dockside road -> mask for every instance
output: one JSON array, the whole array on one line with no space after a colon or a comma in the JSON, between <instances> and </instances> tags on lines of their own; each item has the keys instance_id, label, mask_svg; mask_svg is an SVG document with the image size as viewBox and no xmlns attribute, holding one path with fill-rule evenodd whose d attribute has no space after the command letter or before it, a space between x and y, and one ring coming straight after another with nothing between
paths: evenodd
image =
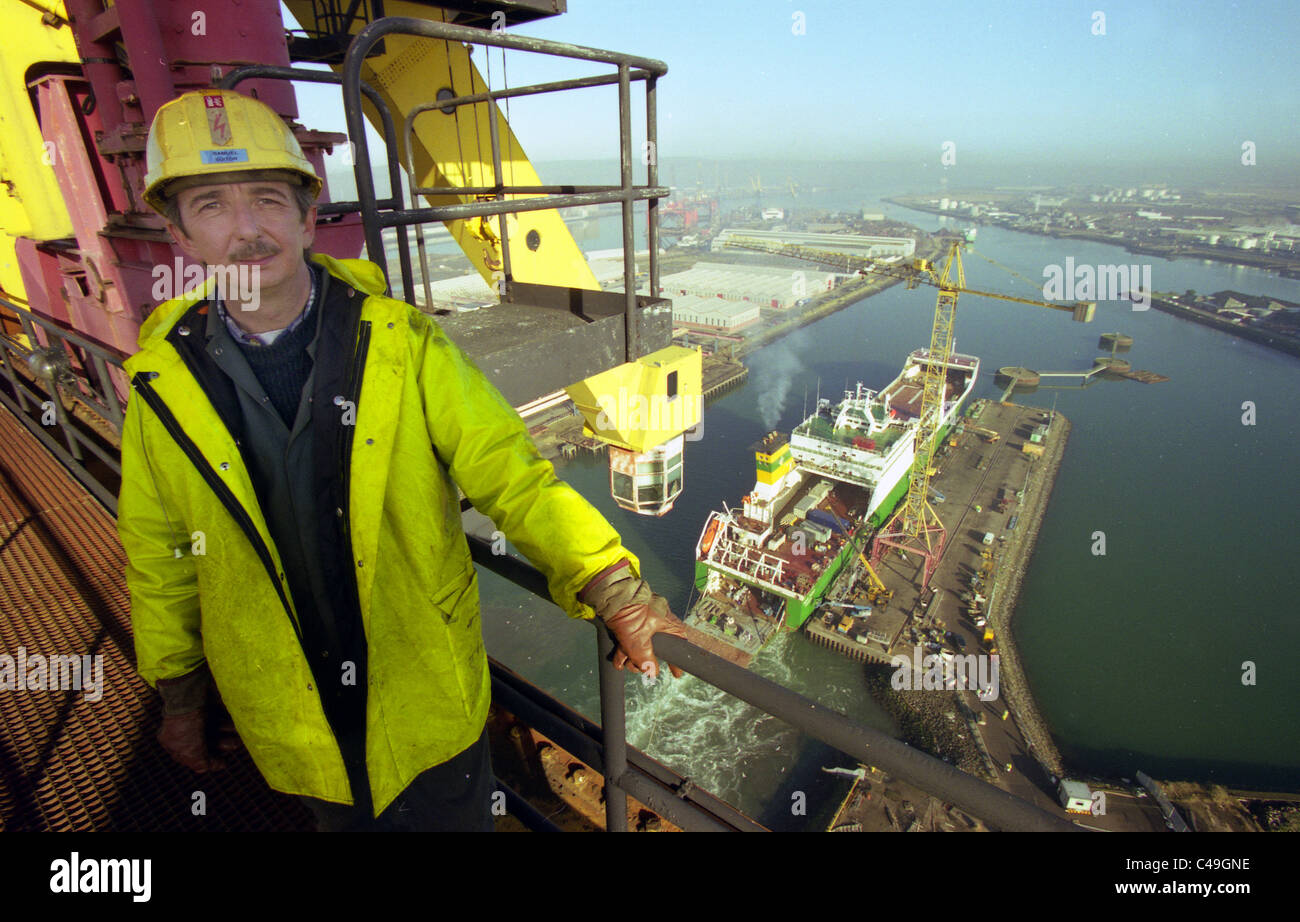
<instances>
[{"instance_id":1,"label":"dockside road","mask_svg":"<svg viewBox=\"0 0 1300 922\"><path fill-rule=\"evenodd\" d=\"M920 586L922 563L919 554L890 551L880 561L876 571L894 596L880 615L904 622L890 646L853 644L880 664L898 655L910 662L934 655L987 657L997 651L996 695L982 697L975 691L926 687L922 676L914 675L910 687L900 690L889 681L900 666L866 666L874 678L869 685L912 742L1047 809L1055 806L1055 787L1050 777L1062 775L1061 759L1034 702L1021 667L1011 622L1018 593L1068 440L1070 425L1062 414L1014 404L980 400L977 418L966 418L962 431L953 430L936 456L931 488L944 501L931 503L946 528L946 543L927 590ZM1030 441L1034 430L1050 422L1044 441ZM984 642L991 625L992 640Z\"/></svg>"}]
</instances>

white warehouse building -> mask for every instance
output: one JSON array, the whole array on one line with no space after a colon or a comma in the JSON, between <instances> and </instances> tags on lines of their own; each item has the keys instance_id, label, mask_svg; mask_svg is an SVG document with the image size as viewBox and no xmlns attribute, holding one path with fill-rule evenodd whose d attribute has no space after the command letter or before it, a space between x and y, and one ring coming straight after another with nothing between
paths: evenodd
<instances>
[{"instance_id":1,"label":"white warehouse building","mask_svg":"<svg viewBox=\"0 0 1300 922\"><path fill-rule=\"evenodd\" d=\"M914 256L916 243L914 238L847 234L815 233L792 231L770 231L739 229L725 229L713 240L712 249L718 251L742 252L727 243L734 239L748 239L766 245L796 245L807 248L874 258L896 256L907 258Z\"/></svg>"},{"instance_id":2,"label":"white warehouse building","mask_svg":"<svg viewBox=\"0 0 1300 922\"><path fill-rule=\"evenodd\" d=\"M786 268L700 262L689 270L661 277L659 295L675 300L684 296L751 302L762 307L788 309L804 298L831 290L835 287L837 277L835 273L799 268Z\"/></svg>"},{"instance_id":3,"label":"white warehouse building","mask_svg":"<svg viewBox=\"0 0 1300 922\"><path fill-rule=\"evenodd\" d=\"M673 324L702 329L736 331L757 322L760 318L760 309L757 304L741 301L729 301L714 297L702 297L687 295L673 298Z\"/></svg>"}]
</instances>

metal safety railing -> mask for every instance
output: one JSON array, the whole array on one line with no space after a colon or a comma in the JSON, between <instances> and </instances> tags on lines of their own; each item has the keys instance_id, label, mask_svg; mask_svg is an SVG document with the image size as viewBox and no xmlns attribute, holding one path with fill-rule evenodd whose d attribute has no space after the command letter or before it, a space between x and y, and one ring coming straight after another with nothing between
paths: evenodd
<instances>
[{"instance_id":1,"label":"metal safety railing","mask_svg":"<svg viewBox=\"0 0 1300 922\"><path fill-rule=\"evenodd\" d=\"M109 509L116 510L116 498L100 471L91 471L87 451L115 476L120 477L120 461L88 432L71 424L62 397L66 395L120 434L124 414L109 366L120 367L126 356L106 344L99 343L25 307L0 298L0 307L15 313L27 341L25 345L6 335L0 335L0 369L12 389L8 394L0 387L0 403L9 408L43 445L78 475L78 479ZM25 368L33 380L43 382L45 390L38 390L18 368ZM40 422L33 421L30 412L39 410ZM80 374L72 367L74 357L80 367ZM50 433L57 428L61 433L61 440Z\"/></svg>"},{"instance_id":2,"label":"metal safety railing","mask_svg":"<svg viewBox=\"0 0 1300 922\"><path fill-rule=\"evenodd\" d=\"M229 71L217 86L222 89L236 90L242 82L252 79L277 79L292 82L314 83L341 86L342 77L332 72L271 65L245 65ZM391 114L380 96L369 84L361 81L360 90L379 113L383 129L382 135L387 145L392 146L396 144L396 134ZM361 203L357 201L333 201L316 207L318 216L327 216L361 211ZM399 196L400 182L396 161L390 163L389 181L391 193L389 197L376 201L376 206L397 207L401 201Z\"/></svg>"},{"instance_id":3,"label":"metal safety railing","mask_svg":"<svg viewBox=\"0 0 1300 922\"><path fill-rule=\"evenodd\" d=\"M354 169L369 258L386 266L381 231L392 226L401 234L399 259L405 249L403 228L409 225L607 203L621 203L624 264L624 314L626 362L640 357L635 276L634 202L648 202L648 270L651 296L658 292L658 199L669 196L669 188L658 186L656 80L668 71L664 62L627 54L413 18L391 17L373 21L351 41L343 66L343 93L348 132L356 151ZM376 196L361 100L363 89L361 71L367 57L378 43L389 35L407 35L441 41L490 46L616 66L617 73L437 98L410 110L402 130L413 195L472 195L488 201L382 210L393 198L380 202ZM620 179L619 185L507 185L503 180L501 140L496 100L616 84L618 88ZM417 116L433 110L454 114L460 106L487 103L493 174L492 185L420 187L415 181L411 141ZM645 131L647 183L638 186L633 178L631 83L645 81L646 111ZM502 280L508 291L513 280L508 225L499 221ZM414 284L408 256L401 264L403 290L410 299ZM398 148L389 144L390 173ZM536 197L507 199L506 195L527 195Z\"/></svg>"}]
</instances>

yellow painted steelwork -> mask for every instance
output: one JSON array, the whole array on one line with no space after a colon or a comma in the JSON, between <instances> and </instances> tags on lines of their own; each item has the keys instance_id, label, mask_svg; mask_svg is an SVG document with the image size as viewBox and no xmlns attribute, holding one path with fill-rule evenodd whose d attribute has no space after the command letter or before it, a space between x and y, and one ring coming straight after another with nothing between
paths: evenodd
<instances>
[{"instance_id":1,"label":"yellow painted steelwork","mask_svg":"<svg viewBox=\"0 0 1300 922\"><path fill-rule=\"evenodd\" d=\"M586 421L584 432L617 447L640 453L679 435L699 423L702 413L702 360L700 351L679 346L668 346L631 363L626 363L565 388Z\"/></svg>"},{"instance_id":2,"label":"yellow painted steelwork","mask_svg":"<svg viewBox=\"0 0 1300 922\"><path fill-rule=\"evenodd\" d=\"M415 119L413 161L417 184L424 187L489 186L495 183L490 136L490 118L497 117L502 157L502 181L508 185L539 185L541 180L496 105L480 103L459 107L453 116L436 109L423 113ZM392 111L399 135L406 112L435 98L440 88L449 87L457 97L488 90L465 45L412 36L390 35L383 40L384 53L367 59L361 77L374 87ZM566 225L555 210L521 212L507 217L512 275L516 281L594 290L601 288ZM448 230L490 286L503 278L499 217L486 217L445 222ZM443 12L415 2L389 2L384 5L385 15L447 21ZM314 28L313 3L302 0L286 0L286 6L306 29ZM451 194L426 197L431 206L474 202L475 196ZM379 123L366 103L367 116L376 127ZM508 200L537 196L507 195ZM354 35L365 23L353 25Z\"/></svg>"},{"instance_id":3,"label":"yellow painted steelwork","mask_svg":"<svg viewBox=\"0 0 1300 922\"><path fill-rule=\"evenodd\" d=\"M45 241L74 235L70 217L52 166L59 154L53 145L46 146L27 89L30 68L37 62L77 63L79 59L62 0L44 5L62 19L56 24L45 24L42 9L20 0L0 0L0 17L5 25L5 41L0 44L0 245L0 284L7 296L26 305L26 294L15 255L15 238L24 237Z\"/></svg>"},{"instance_id":4,"label":"yellow painted steelwork","mask_svg":"<svg viewBox=\"0 0 1300 922\"><path fill-rule=\"evenodd\" d=\"M757 471L757 482L767 485L773 485L781 482L786 475L793 469L793 463L789 462L772 471L763 470L761 469Z\"/></svg>"},{"instance_id":5,"label":"yellow painted steelwork","mask_svg":"<svg viewBox=\"0 0 1300 922\"><path fill-rule=\"evenodd\" d=\"M767 485L773 485L782 481L793 469L795 464L787 441L775 452L768 454L760 450L756 452L756 476L758 482Z\"/></svg>"}]
</instances>

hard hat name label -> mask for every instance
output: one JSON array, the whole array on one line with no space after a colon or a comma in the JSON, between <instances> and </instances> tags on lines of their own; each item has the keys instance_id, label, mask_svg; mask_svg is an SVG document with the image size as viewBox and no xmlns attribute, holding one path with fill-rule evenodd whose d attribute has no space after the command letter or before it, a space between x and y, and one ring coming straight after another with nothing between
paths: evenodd
<instances>
[{"instance_id":1,"label":"hard hat name label","mask_svg":"<svg viewBox=\"0 0 1300 922\"><path fill-rule=\"evenodd\" d=\"M200 155L202 164L220 164L240 162L246 162L250 159L246 148L225 150L201 150Z\"/></svg>"}]
</instances>

